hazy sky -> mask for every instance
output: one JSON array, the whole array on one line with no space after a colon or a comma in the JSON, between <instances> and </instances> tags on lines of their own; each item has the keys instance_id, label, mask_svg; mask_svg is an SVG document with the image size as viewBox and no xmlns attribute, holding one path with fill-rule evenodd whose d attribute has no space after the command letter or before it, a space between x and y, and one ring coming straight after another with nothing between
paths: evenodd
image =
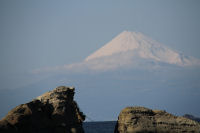
<instances>
[{"instance_id":1,"label":"hazy sky","mask_svg":"<svg viewBox=\"0 0 200 133\"><path fill-rule=\"evenodd\" d=\"M57 0L53 1L47 0L1 0L0 4L0 81L2 88L6 87L8 83L15 85L27 80L27 74L33 70L38 68L68 64L75 62L80 61L112 39L122 31L127 30L141 32L150 37L166 45L171 48L182 52L186 55L191 55L200 59L200 25L200 0L168 0L164 1L158 0L114 0L112 1L108 0L92 1L82 0Z\"/></svg>"}]
</instances>

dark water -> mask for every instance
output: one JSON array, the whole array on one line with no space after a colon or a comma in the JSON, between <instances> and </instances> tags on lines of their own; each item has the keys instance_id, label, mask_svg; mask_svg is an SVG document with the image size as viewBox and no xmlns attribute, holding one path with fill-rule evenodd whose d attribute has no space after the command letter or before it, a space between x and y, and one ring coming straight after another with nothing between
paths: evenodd
<instances>
[{"instance_id":1,"label":"dark water","mask_svg":"<svg viewBox=\"0 0 200 133\"><path fill-rule=\"evenodd\" d=\"M103 122L84 122L83 125L85 133L114 133L114 132L116 121L105 121Z\"/></svg>"}]
</instances>

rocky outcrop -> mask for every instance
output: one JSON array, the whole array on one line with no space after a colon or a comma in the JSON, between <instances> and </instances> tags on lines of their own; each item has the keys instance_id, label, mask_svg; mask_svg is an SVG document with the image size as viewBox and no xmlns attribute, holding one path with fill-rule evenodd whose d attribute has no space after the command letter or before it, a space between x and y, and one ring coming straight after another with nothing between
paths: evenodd
<instances>
[{"instance_id":1,"label":"rocky outcrop","mask_svg":"<svg viewBox=\"0 0 200 133\"><path fill-rule=\"evenodd\" d=\"M192 120L182 117L178 117L168 113L164 111L157 110L153 110L143 107L127 107L120 112L115 130L115 133L183 133L181 132L188 133L200 133L200 124Z\"/></svg>"},{"instance_id":2,"label":"rocky outcrop","mask_svg":"<svg viewBox=\"0 0 200 133\"><path fill-rule=\"evenodd\" d=\"M0 122L0 132L3 133L83 133L82 123L85 119L85 115L81 112L77 104L73 99L74 93L74 89L75 88L71 87L60 86L51 91L46 93L41 96L38 97L32 101L28 103L19 105L10 111Z\"/></svg>"},{"instance_id":3,"label":"rocky outcrop","mask_svg":"<svg viewBox=\"0 0 200 133\"><path fill-rule=\"evenodd\" d=\"M195 116L189 114L186 114L182 116L189 119L199 122L200 122L200 118L199 117L195 117Z\"/></svg>"}]
</instances>

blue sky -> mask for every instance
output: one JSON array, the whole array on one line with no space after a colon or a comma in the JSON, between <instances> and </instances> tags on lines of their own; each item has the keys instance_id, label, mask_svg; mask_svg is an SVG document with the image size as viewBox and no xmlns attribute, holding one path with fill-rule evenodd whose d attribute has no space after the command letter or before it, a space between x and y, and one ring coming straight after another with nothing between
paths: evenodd
<instances>
[{"instance_id":1,"label":"blue sky","mask_svg":"<svg viewBox=\"0 0 200 133\"><path fill-rule=\"evenodd\" d=\"M0 77L0 81L2 88L6 87L8 83L15 86L29 80L28 77L31 71L38 68L68 64L75 62L80 61L112 39L122 31L127 30L141 32L162 43L175 50L182 51L185 55L189 55L200 58L199 46L200 38L200 7L200 1L196 0L167 0L169 1L151 0L147 1L143 0L120 0L82 1L74 0L76 1L61 0L57 1L43 0L17 0L0 0L0 58L1 62Z\"/></svg>"}]
</instances>

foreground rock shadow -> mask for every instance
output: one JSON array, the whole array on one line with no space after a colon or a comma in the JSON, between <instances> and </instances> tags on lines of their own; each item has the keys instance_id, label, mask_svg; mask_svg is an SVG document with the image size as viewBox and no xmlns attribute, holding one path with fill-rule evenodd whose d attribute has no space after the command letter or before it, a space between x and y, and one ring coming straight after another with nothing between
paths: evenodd
<instances>
[{"instance_id":1,"label":"foreground rock shadow","mask_svg":"<svg viewBox=\"0 0 200 133\"><path fill-rule=\"evenodd\" d=\"M48 92L28 103L19 105L10 111L0 122L0 132L3 133L84 133L84 131L82 127L82 123L85 119L85 115L80 110L77 103L73 100L74 94L74 88L62 86L60 86L49 92Z\"/></svg>"},{"instance_id":2,"label":"foreground rock shadow","mask_svg":"<svg viewBox=\"0 0 200 133\"><path fill-rule=\"evenodd\" d=\"M123 109L120 113L115 129L115 133L200 133L200 125L199 123L189 119L182 117L175 116L166 112L167 111L157 110L153 110L143 107L128 107Z\"/></svg>"}]
</instances>

